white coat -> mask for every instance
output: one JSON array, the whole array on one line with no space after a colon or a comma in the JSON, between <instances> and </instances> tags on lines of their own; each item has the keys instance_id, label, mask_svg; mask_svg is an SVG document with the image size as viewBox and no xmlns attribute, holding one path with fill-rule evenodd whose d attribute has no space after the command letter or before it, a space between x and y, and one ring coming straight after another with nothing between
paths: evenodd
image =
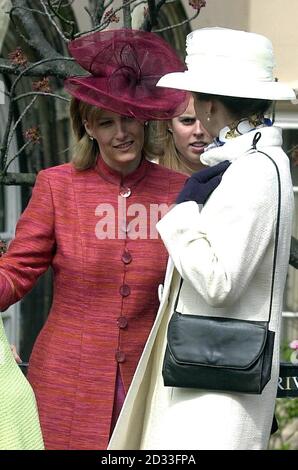
<instances>
[{"instance_id":1,"label":"white coat","mask_svg":"<svg viewBox=\"0 0 298 470\"><path fill-rule=\"evenodd\" d=\"M147 342L109 445L109 449L266 449L269 439L276 395L279 366L279 338L284 286L288 267L293 208L293 193L288 158L282 150L281 130L275 127L261 128L262 136L256 147L270 155L278 166L281 178L281 216L274 293L270 329L276 332L271 380L267 384L261 395L234 394L168 387L164 387L161 370L166 344L167 324L172 313L181 274L185 281L182 287L178 308L181 313L231 317L260 321L268 319L278 194L276 171L272 162L260 153L249 153L255 131L249 132L205 153L203 162L211 166L228 159L232 163L223 176L221 183L213 193L201 211L195 202L191 201L177 205L158 223L157 227L170 255L161 302L155 323Z\"/></svg>"}]
</instances>

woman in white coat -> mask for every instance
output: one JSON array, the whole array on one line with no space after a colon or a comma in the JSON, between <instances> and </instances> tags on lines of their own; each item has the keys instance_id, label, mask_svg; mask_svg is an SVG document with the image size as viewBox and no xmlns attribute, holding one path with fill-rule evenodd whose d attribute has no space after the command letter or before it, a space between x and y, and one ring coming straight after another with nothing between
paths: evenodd
<instances>
[{"instance_id":1,"label":"woman in white coat","mask_svg":"<svg viewBox=\"0 0 298 470\"><path fill-rule=\"evenodd\" d=\"M294 99L294 91L273 79L274 60L271 41L257 34L218 28L206 28L192 32L187 39L187 72L166 75L159 81L159 86L195 91L197 117L215 140L201 157L202 163L212 167L228 159L231 163L223 176L220 184L205 202L204 187L195 177L191 177L178 198L179 203L158 223L157 227L170 255L163 293L159 310L109 446L110 449L251 449L267 449L274 409L279 368L279 337L283 294L288 264L293 208L293 193L288 159L281 147L282 143L281 130L271 124L263 115L272 101ZM172 313L181 277L184 279L177 310L183 314L207 315L261 321L268 320L278 197L277 173L273 163L260 152L266 152L278 166L281 180L281 209L276 269L271 317L269 329L275 332L275 339L271 378L260 395L206 391L195 389L164 387L162 375L162 366L167 340L167 326ZM258 131L261 135L256 152L251 151L254 137Z\"/></svg>"}]
</instances>

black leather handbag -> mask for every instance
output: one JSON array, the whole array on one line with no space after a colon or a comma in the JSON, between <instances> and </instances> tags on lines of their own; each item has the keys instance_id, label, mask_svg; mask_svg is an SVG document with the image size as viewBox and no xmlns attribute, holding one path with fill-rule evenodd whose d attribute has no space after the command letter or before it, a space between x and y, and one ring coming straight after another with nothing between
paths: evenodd
<instances>
[{"instance_id":1,"label":"black leather handbag","mask_svg":"<svg viewBox=\"0 0 298 470\"><path fill-rule=\"evenodd\" d=\"M167 343L162 372L165 386L193 388L208 390L245 393L250 394L260 394L270 379L274 344L274 332L269 330L272 306L280 220L281 188L279 170L273 159L263 152L258 151L268 157L276 167L278 182L278 207L276 227L270 300L268 321L250 321L228 318L181 314L177 310L178 301L183 281L181 281L172 316L169 323L167 337Z\"/></svg>"}]
</instances>

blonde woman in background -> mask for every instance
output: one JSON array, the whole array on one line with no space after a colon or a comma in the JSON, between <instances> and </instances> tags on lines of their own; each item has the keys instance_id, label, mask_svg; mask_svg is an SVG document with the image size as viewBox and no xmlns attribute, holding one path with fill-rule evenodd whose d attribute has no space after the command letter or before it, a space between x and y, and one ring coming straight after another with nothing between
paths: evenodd
<instances>
[{"instance_id":1,"label":"blonde woman in background","mask_svg":"<svg viewBox=\"0 0 298 470\"><path fill-rule=\"evenodd\" d=\"M152 156L155 161L164 166L170 169L190 175L195 172L205 168L204 164L200 161L200 156L211 142L212 138L197 118L195 113L193 96L191 96L188 106L184 113L179 116L167 121L158 121L152 122L152 140L157 147L158 151L158 156Z\"/></svg>"}]
</instances>

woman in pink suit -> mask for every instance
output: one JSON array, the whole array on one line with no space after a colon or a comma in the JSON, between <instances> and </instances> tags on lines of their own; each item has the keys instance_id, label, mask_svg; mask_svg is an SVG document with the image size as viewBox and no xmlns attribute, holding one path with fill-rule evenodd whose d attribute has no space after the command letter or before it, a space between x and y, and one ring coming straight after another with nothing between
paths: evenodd
<instances>
[{"instance_id":1,"label":"woman in pink suit","mask_svg":"<svg viewBox=\"0 0 298 470\"><path fill-rule=\"evenodd\" d=\"M155 229L156 222L169 209L185 180L185 176L149 162L146 158L146 121L152 119L168 119L183 112L187 105L188 98L185 92L156 88L155 84L161 76L172 71L184 69L176 55L164 41L154 34L129 30L95 32L70 42L70 52L80 65L91 74L66 79L66 88L72 96L71 117L78 145L72 162L39 172L29 205L18 222L15 239L11 243L8 252L0 259L0 307L2 311L25 295L34 285L38 277L51 266L54 273L54 291L52 307L47 321L38 338L31 356L28 376L36 396L46 449L105 449L158 309L158 285L163 281L167 259L167 252Z\"/></svg>"}]
</instances>

